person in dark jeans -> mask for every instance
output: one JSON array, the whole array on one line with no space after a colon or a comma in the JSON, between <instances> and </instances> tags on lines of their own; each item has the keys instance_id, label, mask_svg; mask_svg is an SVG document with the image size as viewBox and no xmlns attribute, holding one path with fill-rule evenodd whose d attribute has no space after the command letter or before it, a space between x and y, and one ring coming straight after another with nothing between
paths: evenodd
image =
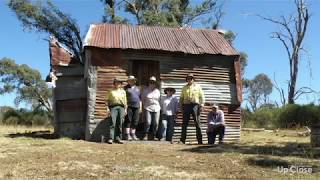
<instances>
[{"instance_id":1,"label":"person in dark jeans","mask_svg":"<svg viewBox=\"0 0 320 180\"><path fill-rule=\"evenodd\" d=\"M122 87L122 81L116 78L115 78L113 83L114 87L110 90L108 91L106 96L107 112L111 117L111 121L109 121L109 128L110 126L109 133L109 138L107 142L108 144L112 144L113 142L121 144L124 144L121 140L122 128L122 124L124 120L124 116L126 115L127 111L127 102L126 93Z\"/></svg>"},{"instance_id":2,"label":"person in dark jeans","mask_svg":"<svg viewBox=\"0 0 320 180\"><path fill-rule=\"evenodd\" d=\"M138 140L137 136L136 135L136 128L138 124L139 120L139 114L141 111L140 89L136 85L136 78L133 76L129 76L128 79L128 85L124 88L126 91L127 95L128 107L127 111L128 113L127 117L128 117L127 121L125 123L126 132L125 133L125 140Z\"/></svg>"},{"instance_id":3,"label":"person in dark jeans","mask_svg":"<svg viewBox=\"0 0 320 180\"><path fill-rule=\"evenodd\" d=\"M169 87L164 89L164 93L167 95L163 97L162 96L160 106L161 104L161 113L162 111L161 120L161 126L159 132L159 140L161 140L165 139L166 141L170 141L172 144L172 138L174 130L174 125L176 114L178 110L179 102L179 101L176 96L175 98L173 95L176 91L174 88Z\"/></svg>"},{"instance_id":4,"label":"person in dark jeans","mask_svg":"<svg viewBox=\"0 0 320 180\"><path fill-rule=\"evenodd\" d=\"M208 113L207 119L208 121L207 133L208 137L208 144L214 144L215 142L216 136L218 133L219 137L219 144L222 144L223 142L225 131L225 127L224 114L222 110L220 110L218 105L213 105L212 107L212 111Z\"/></svg>"},{"instance_id":5,"label":"person in dark jeans","mask_svg":"<svg viewBox=\"0 0 320 180\"><path fill-rule=\"evenodd\" d=\"M189 122L190 118L190 114L191 114L194 120L196 128L196 133L198 144L202 144L202 136L200 118L200 112L201 112L204 105L205 99L204 94L202 89L199 85L195 83L194 75L192 74L188 74L186 78L187 83L182 89L182 91L180 97L180 104L183 115L183 120L181 136L180 142L185 143L187 133L187 129Z\"/></svg>"}]
</instances>

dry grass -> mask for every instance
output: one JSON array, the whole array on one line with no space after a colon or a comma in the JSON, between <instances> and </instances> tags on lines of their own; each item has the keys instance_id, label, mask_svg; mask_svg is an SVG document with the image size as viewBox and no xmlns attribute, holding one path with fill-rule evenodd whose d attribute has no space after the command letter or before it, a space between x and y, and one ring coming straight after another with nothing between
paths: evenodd
<instances>
[{"instance_id":1,"label":"dry grass","mask_svg":"<svg viewBox=\"0 0 320 180\"><path fill-rule=\"evenodd\" d=\"M224 178L241 179L294 179L298 178L307 179L320 179L320 150L312 150L308 145L309 137L297 137L295 131L281 131L277 133L257 132L243 132L241 143L237 144L228 144L217 146L206 146L170 144L161 142L149 142L127 143L123 145L111 145L65 139L56 139L50 133L51 129L39 128L7 127L0 126L0 179L123 179L219 179ZM315 172L310 174L304 173L279 173L276 167L289 165L312 166Z\"/></svg>"}]
</instances>

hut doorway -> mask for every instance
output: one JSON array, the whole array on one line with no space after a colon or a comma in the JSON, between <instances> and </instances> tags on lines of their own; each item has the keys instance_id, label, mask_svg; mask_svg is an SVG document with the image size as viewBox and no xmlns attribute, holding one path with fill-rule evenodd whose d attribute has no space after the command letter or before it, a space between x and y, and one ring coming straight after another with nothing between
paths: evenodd
<instances>
[{"instance_id":1,"label":"hut doorway","mask_svg":"<svg viewBox=\"0 0 320 180\"><path fill-rule=\"evenodd\" d=\"M159 62L157 61L139 60L134 60L136 61L132 61L132 65L131 70L132 74L136 77L140 86L147 86L149 79L151 76L155 76L156 77L158 82L159 82L160 74L160 69Z\"/></svg>"},{"instance_id":2,"label":"hut doorway","mask_svg":"<svg viewBox=\"0 0 320 180\"><path fill-rule=\"evenodd\" d=\"M131 74L135 76L137 79L138 84L142 89L148 85L148 82L151 76L155 76L157 79L158 84L159 86L160 70L159 61L139 60L133 60L135 61L131 61L130 66L131 66L130 69ZM144 126L145 126L144 122L145 120L144 113L141 113L139 123L137 129L137 136L141 138L143 137L144 133Z\"/></svg>"}]
</instances>

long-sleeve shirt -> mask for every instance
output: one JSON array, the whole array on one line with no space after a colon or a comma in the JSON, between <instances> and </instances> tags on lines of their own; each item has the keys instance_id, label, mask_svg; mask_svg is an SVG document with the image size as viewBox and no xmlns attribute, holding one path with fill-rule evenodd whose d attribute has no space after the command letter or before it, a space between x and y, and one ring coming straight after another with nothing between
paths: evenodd
<instances>
[{"instance_id":1,"label":"long-sleeve shirt","mask_svg":"<svg viewBox=\"0 0 320 180\"><path fill-rule=\"evenodd\" d=\"M224 114L222 110L217 110L217 112L216 113L210 112L209 112L207 117L208 125L209 127L209 125L213 125L224 124L225 123L224 118Z\"/></svg>"},{"instance_id":2,"label":"long-sleeve shirt","mask_svg":"<svg viewBox=\"0 0 320 180\"><path fill-rule=\"evenodd\" d=\"M189 104L193 103L198 104L204 104L205 100L204 93L200 85L194 83L190 85L188 85L188 84L183 87L182 90L180 97L180 104Z\"/></svg>"},{"instance_id":3,"label":"long-sleeve shirt","mask_svg":"<svg viewBox=\"0 0 320 180\"><path fill-rule=\"evenodd\" d=\"M116 88L109 90L106 95L106 100L108 104L108 106L112 106L117 105L127 106L127 99L125 90L121 89L123 88L115 89Z\"/></svg>"},{"instance_id":4,"label":"long-sleeve shirt","mask_svg":"<svg viewBox=\"0 0 320 180\"><path fill-rule=\"evenodd\" d=\"M171 96L165 96L161 98L161 106L162 114L164 114L168 116L170 116L175 115L178 110L179 101L177 97Z\"/></svg>"},{"instance_id":5,"label":"long-sleeve shirt","mask_svg":"<svg viewBox=\"0 0 320 180\"><path fill-rule=\"evenodd\" d=\"M153 89L152 91L149 87L143 90L142 98L142 101L144 109L149 111L152 112L159 112L160 110L160 91L157 89Z\"/></svg>"}]
</instances>

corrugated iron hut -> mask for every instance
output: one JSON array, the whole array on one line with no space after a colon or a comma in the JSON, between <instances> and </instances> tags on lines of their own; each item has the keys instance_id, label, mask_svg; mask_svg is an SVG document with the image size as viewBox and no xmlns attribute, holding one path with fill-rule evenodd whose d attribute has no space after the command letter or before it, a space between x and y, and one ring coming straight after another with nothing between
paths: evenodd
<instances>
[{"instance_id":1,"label":"corrugated iron hut","mask_svg":"<svg viewBox=\"0 0 320 180\"><path fill-rule=\"evenodd\" d=\"M182 88L186 84L185 78L188 73L194 73L197 83L201 85L205 93L206 103L217 103L221 105L222 109L225 113L226 127L225 141L236 141L240 139L240 115L241 91L240 63L239 55L223 37L218 31L205 29L177 28L120 25L106 24L93 24L90 27L85 39L84 50L86 57L84 68L84 82L82 78L76 80L73 76L67 81L80 81L73 88L82 86L82 82L86 83L87 92L86 97L87 102L82 99L82 94L76 97L79 102L69 103L76 100L68 100L63 102L74 108L79 106L79 109L70 112L66 117L74 113L74 121L80 124L84 122L81 116L86 112L85 123L85 138L88 140L98 140L105 129L105 120L106 116L105 101L105 97L106 91L112 87L112 79L117 77L126 81L127 75L133 75L137 78L140 85L145 85L151 75L160 79L159 86L160 90L164 94L163 89L167 87L173 87L178 91L175 95L179 96ZM180 136L183 115L179 114L175 126L174 140L178 140ZM195 128L192 121L189 122L187 142L195 142ZM206 137L205 131L206 125L206 116L209 110L207 105L206 110L201 113L201 121L203 125L203 137ZM65 108L59 105L57 100L56 109L57 115L62 111L71 111L71 109ZM62 116L58 116L57 124L67 121L71 124L71 120L64 120ZM67 86L68 82L61 82L61 86ZM60 88L59 78L56 89ZM83 129L83 125L80 125L79 131ZM76 116L79 120L75 120Z\"/></svg>"}]
</instances>

